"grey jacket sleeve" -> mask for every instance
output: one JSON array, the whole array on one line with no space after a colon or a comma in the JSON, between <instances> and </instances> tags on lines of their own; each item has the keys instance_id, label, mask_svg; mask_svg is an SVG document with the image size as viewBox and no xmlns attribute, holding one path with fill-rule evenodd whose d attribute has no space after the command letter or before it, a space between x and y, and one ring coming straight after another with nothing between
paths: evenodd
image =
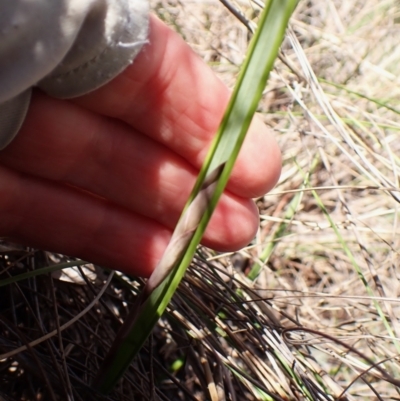
<instances>
[{"instance_id":1,"label":"grey jacket sleeve","mask_svg":"<svg viewBox=\"0 0 400 401\"><path fill-rule=\"evenodd\" d=\"M60 98L70 98L85 94L99 87L112 79L130 64L139 52L148 37L148 0L44 0L40 1L24 0L0 0L0 150L8 145L15 136L22 124L29 106L31 87L37 86L52 96Z\"/></svg>"}]
</instances>

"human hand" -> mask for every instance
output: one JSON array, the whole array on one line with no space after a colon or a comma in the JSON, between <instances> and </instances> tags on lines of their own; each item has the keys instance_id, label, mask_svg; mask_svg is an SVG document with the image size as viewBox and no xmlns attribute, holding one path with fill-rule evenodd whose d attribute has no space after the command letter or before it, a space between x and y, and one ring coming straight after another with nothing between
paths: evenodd
<instances>
[{"instance_id":1,"label":"human hand","mask_svg":"<svg viewBox=\"0 0 400 401\"><path fill-rule=\"evenodd\" d=\"M132 65L110 82L94 92L73 100L57 100L37 91L34 95L27 117L17 137L0 155L0 235L28 245L76 256L92 262L138 275L149 276L163 253L190 192L231 94L207 66L195 55L179 36L154 17L151 17L149 41ZM203 244L217 250L232 251L245 246L253 237L258 227L258 211L251 198L263 195L274 186L280 174L280 153L271 133L259 120L255 119L241 151L226 190L220 201L203 238Z\"/></svg>"}]
</instances>

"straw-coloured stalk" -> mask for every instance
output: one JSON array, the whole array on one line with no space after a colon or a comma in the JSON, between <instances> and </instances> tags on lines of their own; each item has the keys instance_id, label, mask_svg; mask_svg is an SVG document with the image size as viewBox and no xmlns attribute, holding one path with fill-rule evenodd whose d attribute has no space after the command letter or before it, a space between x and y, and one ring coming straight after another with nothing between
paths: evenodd
<instances>
[{"instance_id":1,"label":"straw-coloured stalk","mask_svg":"<svg viewBox=\"0 0 400 401\"><path fill-rule=\"evenodd\" d=\"M199 174L197 181L172 238L171 242L137 302L121 329L95 379L93 386L105 394L110 391L141 348L168 304L192 259L198 245L220 197L226 185L238 154L256 109L281 44L290 17L298 0L269 0L266 4L260 19L259 25L251 42L248 53L226 112L207 157Z\"/></svg>"}]
</instances>

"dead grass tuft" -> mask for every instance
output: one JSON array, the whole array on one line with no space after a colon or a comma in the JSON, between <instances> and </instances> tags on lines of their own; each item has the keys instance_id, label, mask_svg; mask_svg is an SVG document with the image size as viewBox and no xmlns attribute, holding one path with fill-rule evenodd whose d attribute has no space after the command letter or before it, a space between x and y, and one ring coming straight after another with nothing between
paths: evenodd
<instances>
[{"instance_id":1,"label":"dead grass tuft","mask_svg":"<svg viewBox=\"0 0 400 401\"><path fill-rule=\"evenodd\" d=\"M266 123L275 131L283 152L283 172L279 183L272 193L258 199L261 215L260 229L255 242L235 255L219 255L207 250L201 250L169 308L140 357L133 363L125 378L109 399L180 400L382 400L399 398L400 313L399 236L400 106L398 68L400 61L400 7L395 0L312 1L300 2L259 109ZM61 332L59 328L95 300L109 275L96 267L96 280L86 280L85 285L67 284L49 276L43 276L6 287L0 313L0 371L0 396L6 400L61 399L100 399L88 386L141 284L118 275L109 279L104 295L72 326ZM255 25L260 2L243 0L230 3L246 21L247 27L215 0L152 0L153 7L162 19L174 27L229 86L233 86L250 38L249 29ZM18 249L2 249L2 278L51 263L45 253ZM34 347L29 343L55 330L56 334ZM21 346L28 346L24 352L9 354Z\"/></svg>"}]
</instances>

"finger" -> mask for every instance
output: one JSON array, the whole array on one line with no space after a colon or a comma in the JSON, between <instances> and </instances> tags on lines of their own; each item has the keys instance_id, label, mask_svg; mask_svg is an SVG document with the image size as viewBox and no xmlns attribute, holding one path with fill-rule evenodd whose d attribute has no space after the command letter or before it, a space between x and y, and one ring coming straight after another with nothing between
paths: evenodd
<instances>
[{"instance_id":1,"label":"finger","mask_svg":"<svg viewBox=\"0 0 400 401\"><path fill-rule=\"evenodd\" d=\"M149 43L143 50L133 64L122 74L100 89L75 101L91 110L122 120L176 152L198 168L200 167L225 110L230 94L228 90L209 68L197 57L178 35L153 16L151 23ZM241 196L254 197L262 195L272 188L279 176L281 162L279 149L270 130L256 118L253 123L240 154L228 186L231 191Z\"/></svg>"},{"instance_id":2,"label":"finger","mask_svg":"<svg viewBox=\"0 0 400 401\"><path fill-rule=\"evenodd\" d=\"M162 254L170 238L170 230L151 220L117 207L104 200L62 185L32 178L0 167L0 231L2 235L32 246L78 257L101 265L139 275L147 276L151 273Z\"/></svg>"},{"instance_id":3,"label":"finger","mask_svg":"<svg viewBox=\"0 0 400 401\"><path fill-rule=\"evenodd\" d=\"M149 138L139 134L125 124L93 113L68 102L52 99L40 93L35 93L27 118L17 138L10 146L0 153L0 163L4 166L43 179L65 183L84 189L134 213L148 217L171 230L174 228L195 181L197 172L188 162L165 147ZM235 250L247 244L253 238L258 226L258 214L253 201L225 192L205 234L204 243L218 250Z\"/></svg>"}]
</instances>

